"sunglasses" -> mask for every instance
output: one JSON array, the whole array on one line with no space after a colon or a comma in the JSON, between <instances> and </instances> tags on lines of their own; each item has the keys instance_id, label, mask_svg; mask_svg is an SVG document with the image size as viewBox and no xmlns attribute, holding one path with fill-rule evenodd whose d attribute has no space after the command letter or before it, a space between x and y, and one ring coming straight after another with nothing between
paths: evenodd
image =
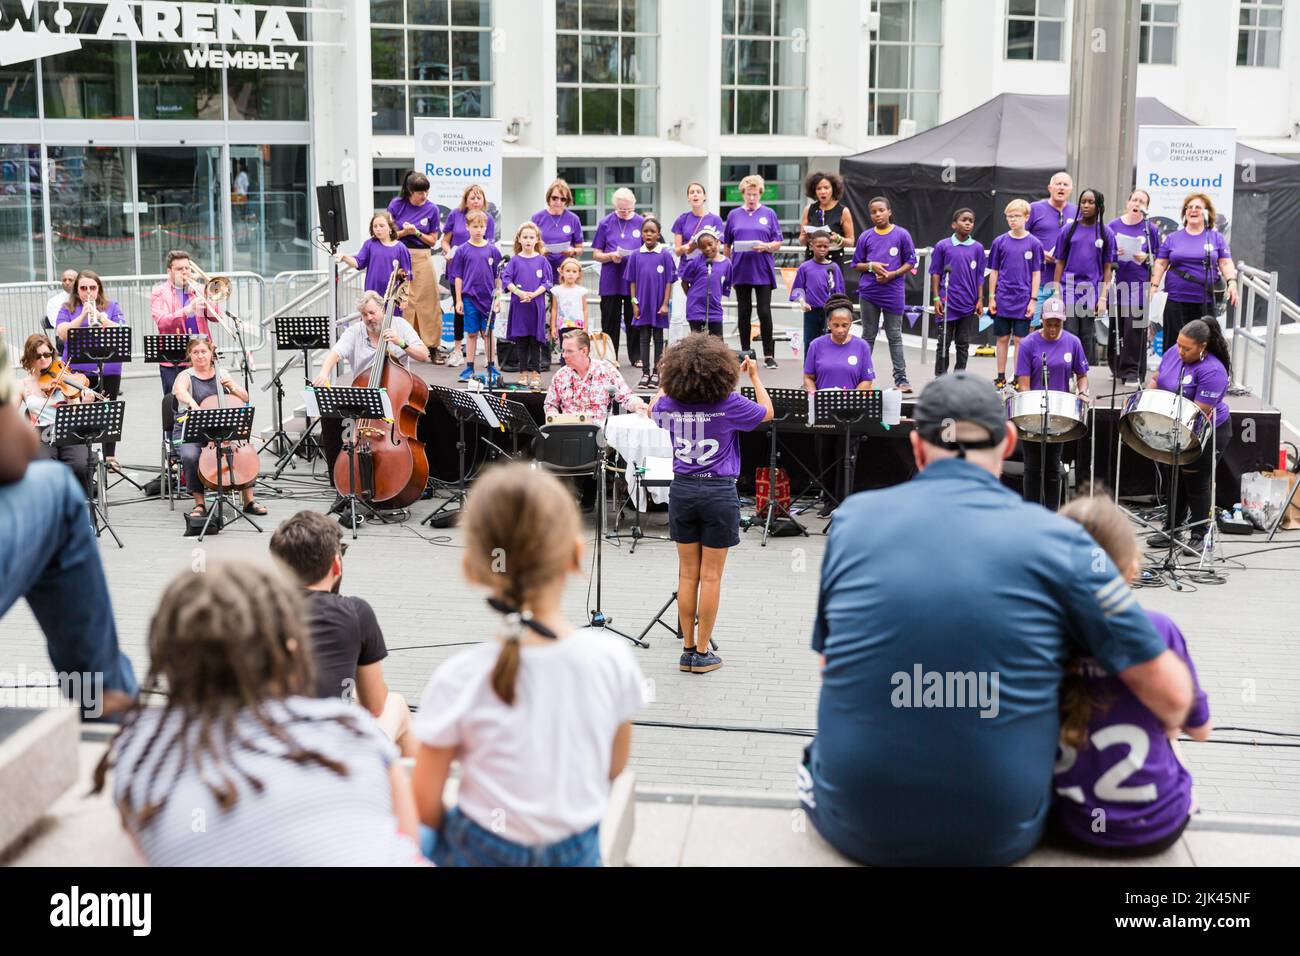
<instances>
[{"instance_id":1,"label":"sunglasses","mask_svg":"<svg viewBox=\"0 0 1300 956\"><path fill-rule=\"evenodd\" d=\"M92 285L82 285L77 287L79 291L97 292L99 287Z\"/></svg>"},{"instance_id":2,"label":"sunglasses","mask_svg":"<svg viewBox=\"0 0 1300 956\"><path fill-rule=\"evenodd\" d=\"M37 359L53 358L53 352L43 351L45 352L37 352L36 355Z\"/></svg>"}]
</instances>

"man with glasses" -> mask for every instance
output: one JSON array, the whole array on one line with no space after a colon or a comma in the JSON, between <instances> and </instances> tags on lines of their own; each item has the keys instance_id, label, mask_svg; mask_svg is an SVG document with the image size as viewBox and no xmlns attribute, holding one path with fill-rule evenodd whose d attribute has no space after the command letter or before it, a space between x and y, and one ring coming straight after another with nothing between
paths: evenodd
<instances>
[{"instance_id":1,"label":"man with glasses","mask_svg":"<svg viewBox=\"0 0 1300 956\"><path fill-rule=\"evenodd\" d=\"M70 300L75 298L73 294L78 274L76 269L66 269L61 276L62 289L51 296L46 305L45 312L48 323L48 327L52 329L56 326L59 312Z\"/></svg>"},{"instance_id":2,"label":"man with glasses","mask_svg":"<svg viewBox=\"0 0 1300 956\"><path fill-rule=\"evenodd\" d=\"M1044 277L1037 296L1031 326L1040 326L1043 303L1056 292L1058 286L1049 279L1055 267L1055 260L1051 253L1055 247L1059 234L1067 223L1078 216L1078 206L1068 201L1073 189L1072 179L1067 172L1059 171L1049 181L1048 198L1030 204L1030 213L1026 225L1027 231L1038 239L1044 250Z\"/></svg>"}]
</instances>

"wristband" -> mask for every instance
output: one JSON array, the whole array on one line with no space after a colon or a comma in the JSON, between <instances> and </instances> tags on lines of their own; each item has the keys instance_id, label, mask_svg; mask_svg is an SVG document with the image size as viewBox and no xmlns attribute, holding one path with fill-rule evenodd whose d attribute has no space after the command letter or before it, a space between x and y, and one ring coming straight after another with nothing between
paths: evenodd
<instances>
[{"instance_id":1,"label":"wristband","mask_svg":"<svg viewBox=\"0 0 1300 956\"><path fill-rule=\"evenodd\" d=\"M943 299L939 296L935 296L932 301L936 303L941 302L942 300Z\"/></svg>"}]
</instances>

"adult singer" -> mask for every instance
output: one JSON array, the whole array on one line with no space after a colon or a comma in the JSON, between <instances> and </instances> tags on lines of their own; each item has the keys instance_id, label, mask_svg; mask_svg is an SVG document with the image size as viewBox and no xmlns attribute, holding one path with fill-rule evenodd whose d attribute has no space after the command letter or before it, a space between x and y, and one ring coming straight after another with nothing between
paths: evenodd
<instances>
[{"instance_id":1,"label":"adult singer","mask_svg":"<svg viewBox=\"0 0 1300 956\"><path fill-rule=\"evenodd\" d=\"M407 320L418 332L418 336L427 347L438 347L442 333L442 317L437 274L431 250L437 244L441 227L438 207L428 198L430 183L424 175L413 170L406 175L399 195L391 200L387 209L397 227L396 237L407 247L412 265L410 287L405 313Z\"/></svg>"},{"instance_id":2,"label":"adult singer","mask_svg":"<svg viewBox=\"0 0 1300 956\"><path fill-rule=\"evenodd\" d=\"M1146 374L1147 336L1149 323L1145 320L1146 292L1156 255L1161 243L1158 228L1147 218L1146 211L1151 197L1143 189L1133 189L1128 198L1124 213L1107 224L1115 235L1117 244L1116 279L1114 294L1114 315L1108 329L1108 363L1114 378L1126 385L1137 385Z\"/></svg>"},{"instance_id":3,"label":"adult singer","mask_svg":"<svg viewBox=\"0 0 1300 956\"><path fill-rule=\"evenodd\" d=\"M1166 236L1160 246L1151 277L1151 291L1159 289L1163 280L1168 295L1163 316L1164 341L1167 349L1178 337L1183 326L1194 319L1215 315L1217 311L1213 291L1217 277L1222 276L1226 282L1227 296L1233 307L1238 301L1236 271L1226 237L1214 229L1216 216L1212 201L1204 193L1191 193L1184 201L1182 209L1182 228Z\"/></svg>"},{"instance_id":4,"label":"adult singer","mask_svg":"<svg viewBox=\"0 0 1300 956\"><path fill-rule=\"evenodd\" d=\"M1088 364L1080 338L1064 329L1065 312L1062 300L1054 297L1044 303L1042 311L1042 328L1023 338L1016 352L1017 389L1022 392L1032 389L1069 392L1069 376L1074 373L1077 395L1089 399ZM1061 505L1061 462L1063 443L1046 443L1045 453L1043 443L1024 435L1021 445L1024 457L1023 500L1042 504L1050 510L1056 511ZM1045 468L1047 472L1045 483L1042 476Z\"/></svg>"},{"instance_id":5,"label":"adult singer","mask_svg":"<svg viewBox=\"0 0 1300 956\"><path fill-rule=\"evenodd\" d=\"M744 205L732 210L727 217L723 236L724 252L732 261L732 283L737 299L741 350L749 350L752 336L751 311L756 299L763 346L765 367L777 369L773 332L771 305L772 290L776 286L773 254L780 250L782 239L781 227L775 211L760 202L765 183L761 176L750 175L743 178L739 185Z\"/></svg>"}]
</instances>

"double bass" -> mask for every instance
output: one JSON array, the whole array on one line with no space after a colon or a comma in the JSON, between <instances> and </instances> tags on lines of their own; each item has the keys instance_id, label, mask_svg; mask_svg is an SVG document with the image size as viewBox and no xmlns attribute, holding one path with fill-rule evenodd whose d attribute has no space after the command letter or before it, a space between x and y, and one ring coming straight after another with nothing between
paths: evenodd
<instances>
[{"instance_id":1,"label":"double bass","mask_svg":"<svg viewBox=\"0 0 1300 956\"><path fill-rule=\"evenodd\" d=\"M249 440L221 442L222 447L219 451L214 442L210 442L199 452L198 473L201 481L207 488L218 491L234 489L241 490L252 485L260 474L260 457ZM226 391L222 383L222 368L214 365L217 382L217 393L204 399L200 404L199 408L217 408L226 406ZM222 484L218 486L218 475L217 458L218 454L225 456L221 471Z\"/></svg>"},{"instance_id":2,"label":"double bass","mask_svg":"<svg viewBox=\"0 0 1300 956\"><path fill-rule=\"evenodd\" d=\"M409 291L409 276L395 265L387 290L383 323L379 332L380 340L370 369L359 373L350 384L357 388L381 388L386 389L394 416L392 420L358 419L352 423L352 438L357 468L354 476L349 454L340 454L334 463L334 488L342 495L354 494L363 500L392 509L406 508L420 498L427 485L429 470L425 447L417 436L418 420L424 413L428 400L428 386L423 380L390 358L390 344L382 338L391 326L394 309Z\"/></svg>"}]
</instances>

